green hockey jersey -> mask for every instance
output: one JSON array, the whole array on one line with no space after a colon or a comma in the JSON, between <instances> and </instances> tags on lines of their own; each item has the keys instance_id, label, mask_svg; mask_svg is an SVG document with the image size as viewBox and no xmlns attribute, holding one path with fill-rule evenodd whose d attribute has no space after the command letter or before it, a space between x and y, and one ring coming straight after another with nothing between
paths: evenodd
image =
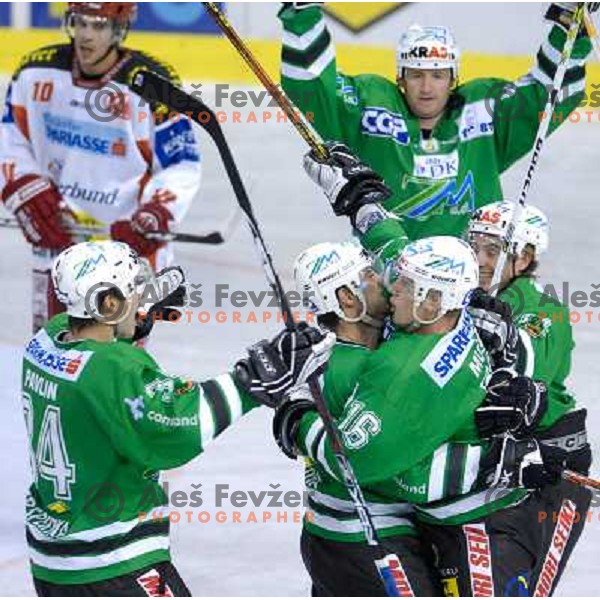
<instances>
[{"instance_id":1,"label":"green hockey jersey","mask_svg":"<svg viewBox=\"0 0 600 600\"><path fill-rule=\"evenodd\" d=\"M361 485L369 499L378 498L377 510L392 506L399 511L404 501L414 504L419 518L439 523L463 523L517 502L526 494L523 490L502 490L494 493L475 487L480 459L485 448L477 436L473 414L483 400L490 367L487 354L474 330L469 315L463 311L454 329L445 334L419 335L398 331L377 349L362 357L352 374L346 373L345 403L337 420L343 443ZM298 444L302 454L318 464L321 480L317 482L318 497L325 508L341 510L331 496L339 498L343 490L328 483L332 480L343 481L319 416L310 412L303 417L298 432ZM339 413L341 402L332 400L326 377L325 396L332 410ZM334 368L330 376L343 381L343 364L330 363ZM316 534L337 539L330 531L307 524ZM347 500L346 505L349 513L351 503ZM352 377L356 382L352 389Z\"/></svg>"},{"instance_id":2,"label":"green hockey jersey","mask_svg":"<svg viewBox=\"0 0 600 600\"><path fill-rule=\"evenodd\" d=\"M308 494L310 518L305 518L304 527L313 534L330 540L349 542L365 542L365 536L353 502L344 484L335 477L317 460L306 458L305 482ZM337 420L342 416L346 402L351 396L361 373L372 351L365 346L338 340L329 360L323 382L324 399L333 418ZM365 488L363 494L372 514L374 525L380 537L405 534L416 534L411 520L414 510L407 502L385 496L369 489ZM316 420L308 430L304 444L310 447L325 448L321 443L325 435L320 420Z\"/></svg>"},{"instance_id":3,"label":"green hockey jersey","mask_svg":"<svg viewBox=\"0 0 600 600\"><path fill-rule=\"evenodd\" d=\"M544 293L543 289L532 277L522 276L513 280L510 285L501 292L499 297L512 306L514 322L517 326L526 351L518 370L523 373L546 384L548 391L548 408L537 428L542 430L554 425L564 414L573 409L576 403L572 394L566 386L566 379L570 376L572 352L575 346L568 308L556 298Z\"/></svg>"},{"instance_id":4,"label":"green hockey jersey","mask_svg":"<svg viewBox=\"0 0 600 600\"><path fill-rule=\"evenodd\" d=\"M91 340L61 341L67 326L67 316L63 314L51 320L27 345L23 358L22 399L29 440L33 479L26 501L26 532L33 574L37 578L56 583L85 583L111 578L169 559L169 524L166 497L158 481L158 471L182 465L201 453L210 441L257 404L238 389L230 375L226 374L200 384L165 374L146 351L123 341L104 343Z\"/></svg>"},{"instance_id":5,"label":"green hockey jersey","mask_svg":"<svg viewBox=\"0 0 600 600\"><path fill-rule=\"evenodd\" d=\"M312 112L313 124L324 139L344 142L365 162L381 175L393 193L385 207L402 217L409 237L415 239L433 235L461 235L467 226L470 213L476 208L503 198L500 175L532 148L566 36L565 30L554 26L539 50L533 68L519 80L512 82L496 78L477 79L458 86L451 97L444 115L427 140L422 138L419 120L411 113L396 83L378 75L369 74L350 76L337 71L334 46L319 7L295 10L291 5L280 10L280 18L284 26L281 74L282 87L305 115ZM585 61L591 50L590 39L581 36L576 42L566 73L564 86L549 131L564 122L582 99L585 86Z\"/></svg>"}]
</instances>

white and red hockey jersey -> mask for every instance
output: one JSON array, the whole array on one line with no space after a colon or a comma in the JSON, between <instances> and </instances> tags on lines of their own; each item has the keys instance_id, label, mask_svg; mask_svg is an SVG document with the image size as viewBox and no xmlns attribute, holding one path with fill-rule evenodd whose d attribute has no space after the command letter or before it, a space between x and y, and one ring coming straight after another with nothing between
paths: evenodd
<instances>
[{"instance_id":1,"label":"white and red hockey jersey","mask_svg":"<svg viewBox=\"0 0 600 600\"><path fill-rule=\"evenodd\" d=\"M7 93L0 131L0 190L9 180L28 174L39 174L52 180L81 224L102 226L130 217L141 203L156 199L163 201L179 224L201 186L200 152L191 124L185 116L178 120L161 105L149 105L129 88L133 77L141 69L151 70L177 83L177 76L172 69L144 53L124 48L116 65L100 79L81 78L78 73L71 44L60 44L39 49L25 56L13 77Z\"/></svg>"}]
</instances>

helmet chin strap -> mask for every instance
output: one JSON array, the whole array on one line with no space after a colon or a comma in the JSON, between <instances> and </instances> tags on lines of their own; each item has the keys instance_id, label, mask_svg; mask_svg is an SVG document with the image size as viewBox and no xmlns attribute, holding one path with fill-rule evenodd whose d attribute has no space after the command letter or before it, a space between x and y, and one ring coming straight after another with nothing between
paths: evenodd
<instances>
[{"instance_id":1,"label":"helmet chin strap","mask_svg":"<svg viewBox=\"0 0 600 600\"><path fill-rule=\"evenodd\" d=\"M361 297L359 297L362 307L360 315L357 317L349 317L342 312L341 307L338 315L341 319L349 323L363 323L368 326L378 329L382 329L384 324L384 320L377 319L368 314L367 315L366 302L361 293Z\"/></svg>"},{"instance_id":2,"label":"helmet chin strap","mask_svg":"<svg viewBox=\"0 0 600 600\"><path fill-rule=\"evenodd\" d=\"M418 307L413 302L412 312L412 316L413 320L405 326L400 326L400 328L407 332L412 333L425 326L432 325L439 321L443 317L445 313L440 312L438 316L433 319L428 321L424 321L419 318L416 313Z\"/></svg>"}]
</instances>

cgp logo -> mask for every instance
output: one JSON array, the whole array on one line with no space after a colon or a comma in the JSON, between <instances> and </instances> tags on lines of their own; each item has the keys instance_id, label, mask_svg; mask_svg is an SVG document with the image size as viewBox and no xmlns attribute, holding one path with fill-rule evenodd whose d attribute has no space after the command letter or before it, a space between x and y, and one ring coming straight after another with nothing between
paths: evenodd
<instances>
[{"instance_id":1,"label":"cgp logo","mask_svg":"<svg viewBox=\"0 0 600 600\"><path fill-rule=\"evenodd\" d=\"M384 108L376 107L368 107L363 110L361 122L361 132L370 135L380 137L388 137L392 139L397 143L401 145L408 145L410 139L407 126L404 119L401 115L391 112Z\"/></svg>"}]
</instances>

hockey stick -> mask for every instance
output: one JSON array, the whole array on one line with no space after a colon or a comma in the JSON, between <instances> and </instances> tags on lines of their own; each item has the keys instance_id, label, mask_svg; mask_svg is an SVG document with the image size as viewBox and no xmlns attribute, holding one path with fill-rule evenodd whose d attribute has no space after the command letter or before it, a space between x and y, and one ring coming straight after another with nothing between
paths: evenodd
<instances>
[{"instance_id":1,"label":"hockey stick","mask_svg":"<svg viewBox=\"0 0 600 600\"><path fill-rule=\"evenodd\" d=\"M204 7L243 59L287 116L303 138L313 150L319 159L327 159L327 152L320 138L301 113L283 91L272 79L244 42L226 17L214 2L203 2Z\"/></svg>"},{"instance_id":2,"label":"hockey stick","mask_svg":"<svg viewBox=\"0 0 600 600\"><path fill-rule=\"evenodd\" d=\"M191 96L165 79L151 72L142 71L135 75L132 87L141 97L150 102L159 102L167 106L170 110L184 114L206 130L215 143L224 165L239 205L245 215L256 245L259 249L266 278L279 301L287 328L293 330L295 326L292 313L278 275L275 269L245 188L229 146L214 112L200 100ZM405 580L399 558L394 554L386 554L380 542L368 507L365 501L356 476L343 448L337 427L326 405L318 382L314 379L308 382L317 409L321 417L349 493L353 501L368 544L378 556L374 561L388 596L413 595L411 590L405 587L401 590L397 582Z\"/></svg>"},{"instance_id":3,"label":"hockey stick","mask_svg":"<svg viewBox=\"0 0 600 600\"><path fill-rule=\"evenodd\" d=\"M495 296L498 292L502 274L511 248L517 224L524 208L531 184L538 165L540 156L546 140L551 119L557 104L559 95L567 68L568 61L571 56L578 32L584 17L584 2L579 2L568 31L567 36L560 60L556 70L548 100L543 112L544 117L540 123L533 147L533 151L524 181L521 188L520 194L502 242L502 249L499 255L492 280L490 293Z\"/></svg>"},{"instance_id":4,"label":"hockey stick","mask_svg":"<svg viewBox=\"0 0 600 600\"><path fill-rule=\"evenodd\" d=\"M598 30L595 25L588 10L587 11L587 7L584 12L584 24L595 51L597 59L600 60L600 36Z\"/></svg>"},{"instance_id":5,"label":"hockey stick","mask_svg":"<svg viewBox=\"0 0 600 600\"><path fill-rule=\"evenodd\" d=\"M194 243L212 245L218 245L224 243L225 239L231 234L238 216L237 211L229 221L225 234L215 231L200 235L183 233L167 232L162 233L156 232L149 232L144 234L144 238L164 242L179 242ZM110 235L110 229L103 227L83 226L69 227L69 232L75 235L85 236L106 235ZM0 227L11 228L20 228L18 221L14 218L6 217L0 218Z\"/></svg>"},{"instance_id":6,"label":"hockey stick","mask_svg":"<svg viewBox=\"0 0 600 600\"><path fill-rule=\"evenodd\" d=\"M569 470L562 471L562 478L565 480L575 484L583 486L592 490L600 490L600 481Z\"/></svg>"}]
</instances>

